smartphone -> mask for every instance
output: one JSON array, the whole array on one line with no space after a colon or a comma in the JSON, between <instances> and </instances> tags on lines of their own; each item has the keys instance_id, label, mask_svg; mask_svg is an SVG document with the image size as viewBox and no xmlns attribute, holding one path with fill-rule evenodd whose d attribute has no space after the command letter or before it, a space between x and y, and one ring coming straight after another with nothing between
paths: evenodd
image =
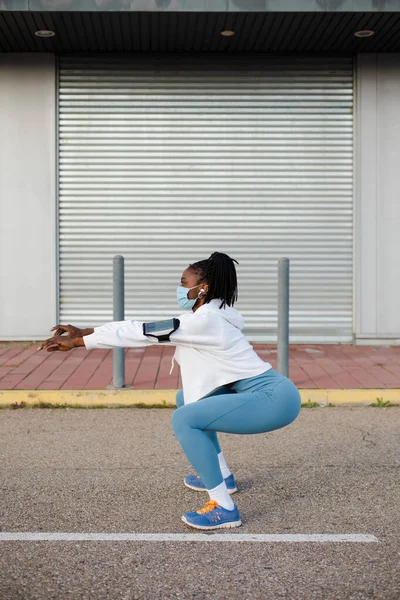
<instances>
[{"instance_id":1,"label":"smartphone","mask_svg":"<svg viewBox=\"0 0 400 600\"><path fill-rule=\"evenodd\" d=\"M143 334L146 336L150 336L158 338L159 341L169 341L171 334L178 329L180 323L179 319L173 318L170 319L159 321L143 323Z\"/></svg>"}]
</instances>

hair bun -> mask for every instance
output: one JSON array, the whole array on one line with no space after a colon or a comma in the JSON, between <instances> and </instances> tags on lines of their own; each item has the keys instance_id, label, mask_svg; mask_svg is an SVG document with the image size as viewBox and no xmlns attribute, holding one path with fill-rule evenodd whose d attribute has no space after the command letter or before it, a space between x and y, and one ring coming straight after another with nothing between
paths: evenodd
<instances>
[{"instance_id":1,"label":"hair bun","mask_svg":"<svg viewBox=\"0 0 400 600\"><path fill-rule=\"evenodd\" d=\"M228 261L233 262L237 264L239 264L238 261L237 261L226 254L224 253L219 252L215 252L211 254L208 260L213 261L214 261L217 259L218 259L222 261Z\"/></svg>"},{"instance_id":2,"label":"hair bun","mask_svg":"<svg viewBox=\"0 0 400 600\"><path fill-rule=\"evenodd\" d=\"M237 280L235 265L239 263L226 254L219 252L213 252L209 258L189 265L189 268L195 272L197 276L199 284L207 282L209 286L206 298L207 303L214 299L221 300L220 308L227 306L233 306L238 297Z\"/></svg>"}]
</instances>

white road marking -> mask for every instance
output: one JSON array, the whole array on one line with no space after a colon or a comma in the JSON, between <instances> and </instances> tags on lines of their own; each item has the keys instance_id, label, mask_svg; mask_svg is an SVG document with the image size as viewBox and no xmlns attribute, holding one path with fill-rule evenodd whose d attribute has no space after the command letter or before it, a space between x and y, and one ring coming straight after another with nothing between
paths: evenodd
<instances>
[{"instance_id":1,"label":"white road marking","mask_svg":"<svg viewBox=\"0 0 400 600\"><path fill-rule=\"evenodd\" d=\"M249 542L274 543L278 542L301 543L313 542L320 543L370 543L379 541L374 535L364 534L240 534L192 533L188 534L170 533L69 533L55 532L51 533L39 532L0 532L0 541L108 541L158 542Z\"/></svg>"}]
</instances>

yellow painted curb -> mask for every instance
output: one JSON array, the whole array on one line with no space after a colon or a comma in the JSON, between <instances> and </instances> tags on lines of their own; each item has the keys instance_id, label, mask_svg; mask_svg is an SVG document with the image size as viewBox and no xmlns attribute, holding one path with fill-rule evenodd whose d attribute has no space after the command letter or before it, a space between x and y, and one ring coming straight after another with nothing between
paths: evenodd
<instances>
[{"instance_id":1,"label":"yellow painted curb","mask_svg":"<svg viewBox=\"0 0 400 600\"><path fill-rule=\"evenodd\" d=\"M154 405L176 407L175 400L176 390L145 390L122 389L118 390L4 390L0 390L0 405L7 405L24 402L28 405L41 403L52 404L64 404L80 406L119 406L140 404L141 405L150 406Z\"/></svg>"},{"instance_id":2,"label":"yellow painted curb","mask_svg":"<svg viewBox=\"0 0 400 600\"><path fill-rule=\"evenodd\" d=\"M384 402L390 402L393 404L400 405L400 389L389 389L385 388L381 389L348 389L344 390L340 389L306 389L300 390L302 403L316 403L322 405L332 404L335 405L368 405L372 403L376 403L378 399Z\"/></svg>"},{"instance_id":3,"label":"yellow painted curb","mask_svg":"<svg viewBox=\"0 0 400 600\"><path fill-rule=\"evenodd\" d=\"M130 406L135 405L148 406L175 407L176 390L150 390L123 389L119 390L0 390L0 405L5 406L24 403L29 406L42 403L54 405L71 405L87 407L94 406ZM305 389L300 390L302 403L315 403L319 405L368 405L376 402L378 398L383 402L389 402L400 405L400 389Z\"/></svg>"}]
</instances>

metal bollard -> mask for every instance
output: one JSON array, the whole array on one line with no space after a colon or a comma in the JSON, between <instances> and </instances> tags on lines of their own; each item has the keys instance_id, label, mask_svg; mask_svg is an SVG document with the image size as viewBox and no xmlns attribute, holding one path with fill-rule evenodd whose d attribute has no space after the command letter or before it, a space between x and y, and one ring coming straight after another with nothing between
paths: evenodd
<instances>
[{"instance_id":1,"label":"metal bollard","mask_svg":"<svg viewBox=\"0 0 400 600\"><path fill-rule=\"evenodd\" d=\"M287 377L289 376L289 258L280 258L278 262L278 326L277 359L277 368L278 372Z\"/></svg>"},{"instance_id":2,"label":"metal bollard","mask_svg":"<svg viewBox=\"0 0 400 600\"><path fill-rule=\"evenodd\" d=\"M113 259L113 321L121 321L125 319L124 300L124 257L120 255L116 255ZM117 348L113 350L113 388L121 388L125 386L125 348Z\"/></svg>"}]
</instances>

